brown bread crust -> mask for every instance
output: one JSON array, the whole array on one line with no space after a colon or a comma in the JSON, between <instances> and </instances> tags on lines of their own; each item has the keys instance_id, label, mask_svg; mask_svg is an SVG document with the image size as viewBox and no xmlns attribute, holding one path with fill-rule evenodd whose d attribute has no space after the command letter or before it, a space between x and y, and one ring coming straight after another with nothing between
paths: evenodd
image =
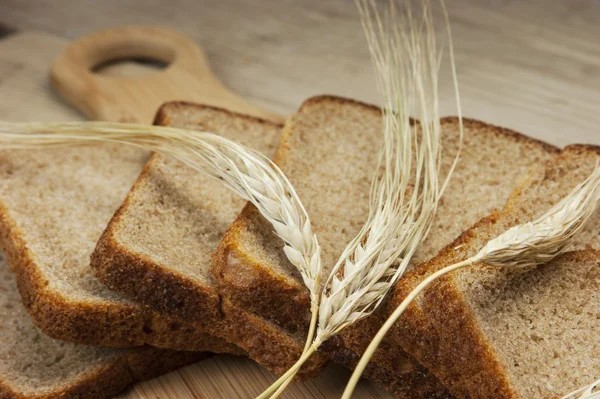
<instances>
[{"instance_id":1,"label":"brown bread crust","mask_svg":"<svg viewBox=\"0 0 600 399\"><path fill-rule=\"evenodd\" d=\"M111 289L122 293L140 303L149 304L159 312L170 312L174 317L206 320L216 320L220 318L219 297L217 293L182 276L169 271L146 256L119 244L115 237L122 221L123 216L128 210L132 197L128 195L113 217L98 241L97 245L91 256L91 264L98 278ZM130 191L135 190L142 185L158 158L153 154Z\"/></svg>"},{"instance_id":2,"label":"brown bread crust","mask_svg":"<svg viewBox=\"0 0 600 399\"><path fill-rule=\"evenodd\" d=\"M179 352L148 347L131 350L117 357L103 366L95 369L71 382L66 386L45 394L33 396L26 395L0 380L0 399L52 399L56 398L67 399L83 398L88 399L101 399L113 397L133 383L153 378L188 364L207 358L211 354L194 352Z\"/></svg>"},{"instance_id":3,"label":"brown bread crust","mask_svg":"<svg viewBox=\"0 0 600 399\"><path fill-rule=\"evenodd\" d=\"M223 337L241 348L252 358L275 374L282 374L300 357L303 347L303 339L290 334L267 320L254 316L241 307L231 305L228 300L223 300L216 291L191 281L185 277L169 270L163 265L120 244L114 237L124 214L130 205L131 195L128 195L100 238L91 259L91 264L98 278L110 288L123 294L137 302L150 306L166 318L171 318L193 324L199 331ZM215 109L233 116L264 124L276 125L268 121L207 106L180 102L164 104L158 111L155 123L165 125L170 123L170 107L191 107ZM316 374L325 364L326 358L318 353L302 368L302 376L310 376ZM131 192L143 184L157 158L153 156L146 165ZM191 346L193 342L188 338L187 344Z\"/></svg>"},{"instance_id":4,"label":"brown bread crust","mask_svg":"<svg viewBox=\"0 0 600 399\"><path fill-rule=\"evenodd\" d=\"M307 315L310 310L310 297L305 287L273 271L244 251L238 246L241 240L240 236L254 221L258 221L261 217L259 212L254 205L248 203L237 218L230 226L221 240L213 257L211 272L220 293L242 308L271 320L292 333L307 333L309 320Z\"/></svg>"},{"instance_id":5,"label":"brown bread crust","mask_svg":"<svg viewBox=\"0 0 600 399\"><path fill-rule=\"evenodd\" d=\"M458 381L450 371L450 366L438 364L439 356L436 348L440 348L439 337L435 328L421 306L421 301L418 297L406 310L403 316L390 331L386 340L395 343L403 348L436 374L453 393L461 397L460 390L457 386ZM493 214L481 220L470 229L460 235L455 241L439 252L435 258L418 266L405 275L395 286L383 314L390 314L414 288L427 276L445 266L437 261L446 255L446 260L455 252L454 248L459 247L464 244L474 235L473 231L480 227L494 222L497 216L497 210ZM378 350L377 355L382 356L382 352Z\"/></svg>"},{"instance_id":6,"label":"brown bread crust","mask_svg":"<svg viewBox=\"0 0 600 399\"><path fill-rule=\"evenodd\" d=\"M390 359L396 367L385 368L373 362L369 363L363 373L364 377L383 387L397 398L402 399L449 399L454 397L437 378L408 354L404 353L401 357ZM323 343L321 350L335 362L351 370L354 369L361 357L347 346L338 335Z\"/></svg>"}]
</instances>

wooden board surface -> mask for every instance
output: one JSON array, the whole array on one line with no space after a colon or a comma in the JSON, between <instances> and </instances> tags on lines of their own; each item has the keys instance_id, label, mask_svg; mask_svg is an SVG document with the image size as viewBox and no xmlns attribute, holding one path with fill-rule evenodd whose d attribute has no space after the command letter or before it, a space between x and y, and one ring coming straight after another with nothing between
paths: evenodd
<instances>
[{"instance_id":1,"label":"wooden board surface","mask_svg":"<svg viewBox=\"0 0 600 399\"><path fill-rule=\"evenodd\" d=\"M117 0L99 2L92 0L37 1L3 0L0 4L0 22L24 31L34 30L55 35L27 33L27 39L0 50L0 118L15 120L71 120L83 118L53 95L46 80L47 67L64 42L97 29L132 23L161 24L175 28L195 39L206 51L215 73L229 87L251 101L279 113L292 113L304 98L315 94L332 93L374 102L378 100L366 48L353 3L341 0L327 1L198 1L170 0L167 6L160 0L122 2ZM453 30L464 114L508 127L559 145L577 142L600 143L600 23L600 1L534 1L466 0L448 2ZM168 375L136 386L123 396L129 398L251 398L269 384L273 376L248 360L219 356ZM339 367L331 367L319 378L288 390L286 398L336 398L349 375ZM444 71L441 92L443 113L453 114L451 87ZM389 397L382 391L364 383L356 398Z\"/></svg>"}]
</instances>

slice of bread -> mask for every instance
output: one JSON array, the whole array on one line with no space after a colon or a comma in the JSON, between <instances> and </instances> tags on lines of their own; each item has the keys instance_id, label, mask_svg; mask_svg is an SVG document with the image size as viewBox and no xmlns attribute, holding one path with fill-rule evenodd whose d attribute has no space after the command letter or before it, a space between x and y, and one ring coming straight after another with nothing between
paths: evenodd
<instances>
[{"instance_id":1,"label":"slice of bread","mask_svg":"<svg viewBox=\"0 0 600 399\"><path fill-rule=\"evenodd\" d=\"M517 182L524 176L533 165L556 156L559 149L509 130L472 120L464 119L464 143L460 160L449 184L440 202L434 223L427 239L420 244L414 256L412 264L417 265L429 259L461 233L495 208L503 206ZM384 304L376 314L348 328L340 334L346 346L352 349L361 355L385 320L383 314ZM393 370L399 369L394 353L402 351L401 347L387 338L373 357L372 362L378 365L380 369ZM445 118L442 122L444 151L455 151L452 143L456 141L457 133L457 120L452 118ZM442 172L449 167L449 159L445 159ZM401 278L400 284L408 277ZM406 333L417 334L413 331Z\"/></svg>"},{"instance_id":2,"label":"slice of bread","mask_svg":"<svg viewBox=\"0 0 600 399\"><path fill-rule=\"evenodd\" d=\"M0 318L1 322L0 335L0 398L22 399L46 398L105 398L113 396L133 382L150 378L205 357L202 352L178 352L147 347L132 349L113 349L81 345L55 340L45 335L35 326L23 305L16 287L15 276L11 273L4 257L0 254Z\"/></svg>"},{"instance_id":3,"label":"slice of bread","mask_svg":"<svg viewBox=\"0 0 600 399\"><path fill-rule=\"evenodd\" d=\"M306 206L322 247L326 275L346 244L356 233L367 216L369 187L380 142L381 117L379 108L334 98L318 98L307 101L298 114L287 123L281 154L277 154L277 162L293 183ZM427 240L419 247L413 262L425 261L469 226L498 206L502 206L520 176L539 160L551 158L558 150L553 147L511 131L476 121L464 119L465 135L462 155L452 180L440 203L436 219ZM249 205L228 230L214 258L213 273L221 291L236 304L273 320L292 331L306 330L309 316L309 296L295 270L286 260L270 228L253 207ZM398 345L384 343L384 348L371 363L406 379L405 390L413 391L414 374L423 371ZM343 331L333 348L346 347L361 355L382 322L376 314ZM444 153L442 175L446 174L458 146L458 124L456 118L444 118L442 124ZM341 350L327 352L334 359L343 362L347 355ZM328 144L313 150L309 144L320 141ZM371 375L374 380L388 380L384 375Z\"/></svg>"},{"instance_id":4,"label":"slice of bread","mask_svg":"<svg viewBox=\"0 0 600 399\"><path fill-rule=\"evenodd\" d=\"M207 350L240 353L239 348L178 321L161 317L157 312L134 303L122 296L109 290L96 279L90 266L89 258L101 233L139 174L149 154L126 146L108 145L92 145L76 147L33 150L0 151L0 244L17 276L17 283L25 306L40 329L53 338L84 344L122 347L148 344L176 349L183 346L191 350ZM190 349L189 342L193 342L197 345Z\"/></svg>"},{"instance_id":5,"label":"slice of bread","mask_svg":"<svg viewBox=\"0 0 600 399\"><path fill-rule=\"evenodd\" d=\"M486 398L542 398L559 397L598 378L600 374L600 362L594 354L600 350L596 332L600 329L600 290L600 256L592 249L600 249L600 212L597 212L577 240L575 249L591 248L586 252L572 253L560 257L553 262L530 271L517 273L498 268L480 265L452 273L432 285L391 332L391 338L413 354L446 383L457 397ZM542 214L564 196L590 173L600 157L600 147L573 145L565 148L554 162L543 163L534 168L517 187L503 209L483 219L440 252L434 259L415 269L401 283L389 303L389 311L396 307L417 282L434 271L473 255L489 240L515 225L529 221Z\"/></svg>"},{"instance_id":6,"label":"slice of bread","mask_svg":"<svg viewBox=\"0 0 600 399\"><path fill-rule=\"evenodd\" d=\"M100 239L92 257L92 265L101 281L111 288L164 314L167 321L172 317L197 325L199 329L224 338L245 350L249 356L276 374L284 373L300 356L303 346L302 338L290 335L275 324L233 305L219 295L210 274L211 258L223 233L242 208L244 201L232 193L220 183L173 159L154 154L120 208L111 221ZM179 103L169 103L160 108L155 123L214 132L248 145L268 155L272 155L278 141L281 126L263 120L209 107ZM303 371L307 374L314 374L324 364L324 359L317 356Z\"/></svg>"}]
</instances>

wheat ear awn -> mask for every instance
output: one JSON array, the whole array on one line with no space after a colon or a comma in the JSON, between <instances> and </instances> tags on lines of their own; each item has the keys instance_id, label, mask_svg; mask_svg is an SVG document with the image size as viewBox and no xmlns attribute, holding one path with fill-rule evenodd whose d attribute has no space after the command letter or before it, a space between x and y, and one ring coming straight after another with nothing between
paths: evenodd
<instances>
[{"instance_id":1,"label":"wheat ear awn","mask_svg":"<svg viewBox=\"0 0 600 399\"><path fill-rule=\"evenodd\" d=\"M284 242L284 250L288 259L300 272L305 284L313 296L317 297L321 283L321 271L320 248L316 236L313 232L308 215L293 187L281 170L265 156L247 147L214 134L167 127L101 122L55 123L12 123L0 122L0 148L40 148L75 145L85 143L111 142L130 145L171 156L221 182L241 197L253 203L273 227L276 233Z\"/></svg>"},{"instance_id":2,"label":"wheat ear awn","mask_svg":"<svg viewBox=\"0 0 600 399\"><path fill-rule=\"evenodd\" d=\"M535 221L515 226L490 241L474 256L440 270L425 279L407 296L386 321L365 351L353 373L342 398L346 399L350 397L361 375L373 354L388 331L418 294L436 279L457 269L479 263L484 263L491 266L514 268L529 268L549 261L568 250L573 241L573 237L581 231L587 221L598 207L600 199L600 168L597 164L595 169L583 182L578 185L563 199Z\"/></svg>"},{"instance_id":3,"label":"wheat ear awn","mask_svg":"<svg viewBox=\"0 0 600 399\"><path fill-rule=\"evenodd\" d=\"M449 180L458 159L457 154L443 184L438 181L441 164L441 131L438 104L438 75L439 63L430 4L424 1L421 21L413 21L409 3L405 3L404 13L398 13L392 1L386 18L397 21L388 27L383 27L374 2L358 2L379 79L379 87L385 99L382 159L384 170L383 177L373 180L369 218L361 232L348 244L327 280L321 299L318 330L315 340L320 343L350 325L372 313L395 282L406 270L418 246L426 237L431 227L443 189ZM418 113L421 121L411 124L410 111ZM459 120L462 144L462 124L459 111ZM371 26L372 18L377 22L375 27ZM404 31L403 26L408 26L409 32Z\"/></svg>"},{"instance_id":4,"label":"wheat ear awn","mask_svg":"<svg viewBox=\"0 0 600 399\"><path fill-rule=\"evenodd\" d=\"M439 200L458 160L460 149L444 181L439 183L441 163L441 132L438 102L438 74L440 63L434 30L430 1L423 2L420 17L413 17L409 1L397 6L392 0L383 18L379 14L376 4L368 0L357 0L357 4L374 64L378 87L384 98L383 113L383 143L379 158L380 173L376 173L371 184L369 217L359 234L346 246L324 286L320 301L318 324L313 340L314 324L311 324L307 344L312 342L296 365L257 398L276 398L290 382L305 360L326 340L350 325L370 315L382 301L391 287L407 268L417 247L426 237L432 224ZM413 123L410 117L411 113L417 114L421 121ZM459 107L460 144L463 131ZM456 78L454 66L452 70L455 84Z\"/></svg>"},{"instance_id":5,"label":"wheat ear awn","mask_svg":"<svg viewBox=\"0 0 600 399\"><path fill-rule=\"evenodd\" d=\"M592 399L596 398L596 399L600 398L600 379L585 387L576 390L562 397L561 399Z\"/></svg>"}]
</instances>

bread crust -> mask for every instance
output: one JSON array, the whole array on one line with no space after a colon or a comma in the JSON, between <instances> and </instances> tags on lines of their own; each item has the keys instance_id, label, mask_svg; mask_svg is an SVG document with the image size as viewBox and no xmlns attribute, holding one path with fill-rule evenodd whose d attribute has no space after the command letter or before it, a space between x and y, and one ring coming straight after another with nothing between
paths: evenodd
<instances>
[{"instance_id":1,"label":"bread crust","mask_svg":"<svg viewBox=\"0 0 600 399\"><path fill-rule=\"evenodd\" d=\"M113 290L120 292L140 303L151 304L153 308L159 312L168 312L176 317L206 320L215 320L220 318L219 304L220 300L217 293L203 286L196 284L183 276L167 270L148 257L143 254L132 251L128 247L121 245L115 237L123 221L123 215L128 211L133 197L128 195L113 217L98 241L97 245L91 257L91 265L100 281ZM153 154L132 187L130 193L140 188L156 163L158 156Z\"/></svg>"},{"instance_id":2,"label":"bread crust","mask_svg":"<svg viewBox=\"0 0 600 399\"><path fill-rule=\"evenodd\" d=\"M307 315L310 308L310 297L305 287L293 280L274 272L240 248L241 236L252 220L260 216L259 212L254 205L248 203L237 218L230 226L221 240L216 251L213 256L211 273L220 293L238 306L242 308L271 320L292 333L306 333L308 321ZM250 278L240 278L240 275L251 276Z\"/></svg>"},{"instance_id":3,"label":"bread crust","mask_svg":"<svg viewBox=\"0 0 600 399\"><path fill-rule=\"evenodd\" d=\"M383 387L397 398L408 399L449 399L453 397L443 384L436 377L409 355L405 353L400 358L390 354L390 361L394 363L395 367L384 367L371 361L365 369L362 376ZM322 345L321 350L331 358L331 360L351 370L354 369L360 359L359 355L349 348L340 336L334 336Z\"/></svg>"}]
</instances>

